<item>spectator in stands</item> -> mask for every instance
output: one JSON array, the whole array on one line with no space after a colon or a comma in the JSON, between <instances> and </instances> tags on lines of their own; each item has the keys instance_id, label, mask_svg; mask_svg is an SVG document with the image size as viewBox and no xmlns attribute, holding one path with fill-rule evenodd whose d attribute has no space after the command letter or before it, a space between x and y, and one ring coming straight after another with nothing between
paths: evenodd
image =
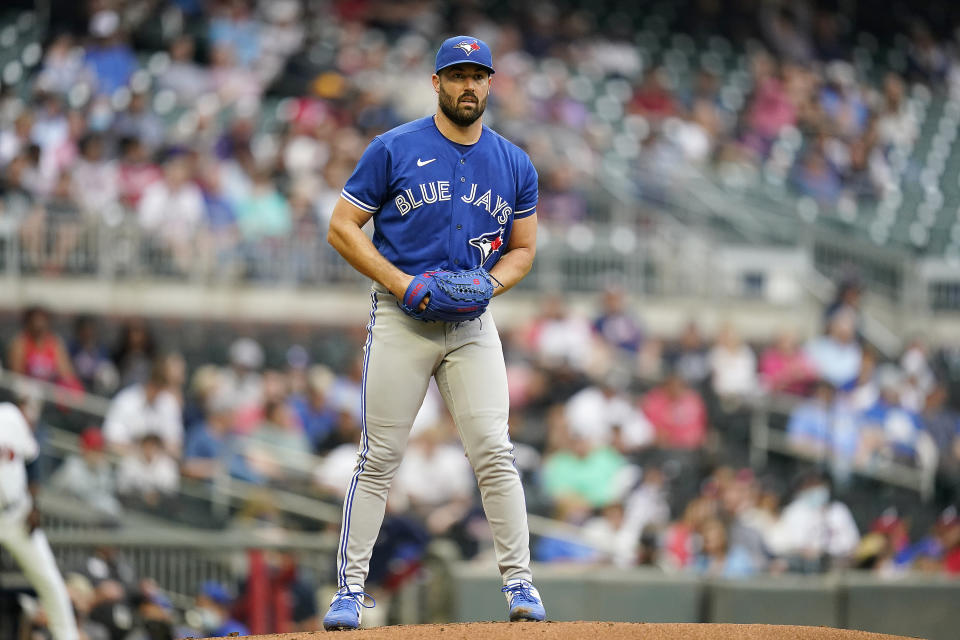
<instances>
[{"instance_id":1,"label":"spectator in stands","mask_svg":"<svg viewBox=\"0 0 960 640\"><path fill-rule=\"evenodd\" d=\"M190 180L190 163L184 154L172 154L164 164L164 179L149 185L144 191L138 207L138 218L141 228L158 239L160 249L170 252L174 261L173 266L185 271L193 257L192 247L195 236L200 232L204 216L204 201L199 187Z\"/></svg>"},{"instance_id":2,"label":"spectator in stands","mask_svg":"<svg viewBox=\"0 0 960 640\"><path fill-rule=\"evenodd\" d=\"M312 450L316 451L318 447L331 433L334 429L337 421L337 412L331 400L330 393L335 377L330 369L322 365L315 365L308 370L306 393L291 395L289 401L292 408L298 417L311 444Z\"/></svg>"},{"instance_id":3,"label":"spectator in stands","mask_svg":"<svg viewBox=\"0 0 960 640\"><path fill-rule=\"evenodd\" d=\"M172 638L177 635L174 623L174 607L168 596L151 580L144 579L130 599L135 612L133 627L125 639L132 640L153 640L157 638Z\"/></svg>"},{"instance_id":4,"label":"spectator in stands","mask_svg":"<svg viewBox=\"0 0 960 640\"><path fill-rule=\"evenodd\" d=\"M561 228L585 222L588 216L588 203L583 191L578 184L577 173L573 166L561 162L544 176L544 184L540 198L544 214L544 222Z\"/></svg>"},{"instance_id":5,"label":"spectator in stands","mask_svg":"<svg viewBox=\"0 0 960 640\"><path fill-rule=\"evenodd\" d=\"M397 488L403 497L409 500L410 508L420 519L432 535L439 536L447 534L466 517L473 503L476 481L470 464L464 455L462 447L451 437L453 429L445 425L424 429L414 436L401 463L396 476Z\"/></svg>"},{"instance_id":6,"label":"spectator in stands","mask_svg":"<svg viewBox=\"0 0 960 640\"><path fill-rule=\"evenodd\" d=\"M636 476L637 472L620 453L610 446L593 447L588 441L572 432L567 438L568 446L554 451L545 458L541 477L542 487L546 495L556 501L571 499L581 501L593 507L601 507L616 501L621 498Z\"/></svg>"},{"instance_id":7,"label":"spectator in stands","mask_svg":"<svg viewBox=\"0 0 960 640\"><path fill-rule=\"evenodd\" d=\"M101 579L93 578L95 593L89 616L91 620L107 630L109 640L124 640L131 630L134 612L131 606L128 594L123 583L113 579Z\"/></svg>"},{"instance_id":8,"label":"spectator in stands","mask_svg":"<svg viewBox=\"0 0 960 640\"><path fill-rule=\"evenodd\" d=\"M710 373L710 367L707 355L707 349L696 322L692 320L686 324L676 345L668 348L664 356L667 365L678 373L686 382L695 387L699 386L706 381Z\"/></svg>"},{"instance_id":9,"label":"spectator in stands","mask_svg":"<svg viewBox=\"0 0 960 640\"><path fill-rule=\"evenodd\" d=\"M577 372L585 372L588 368L594 353L593 342L594 338L589 323L569 308L565 300L556 294L545 299L541 308L541 313L529 329L529 338L539 362L550 369L569 368Z\"/></svg>"},{"instance_id":10,"label":"spectator in stands","mask_svg":"<svg viewBox=\"0 0 960 640\"><path fill-rule=\"evenodd\" d=\"M647 418L635 407L632 399L627 393L630 375L612 368L592 385L585 388L571 397L565 407L566 418L570 433L584 439L592 446L613 446L624 454L634 453L652 444L655 438L654 429Z\"/></svg>"},{"instance_id":11,"label":"spectator in stands","mask_svg":"<svg viewBox=\"0 0 960 640\"><path fill-rule=\"evenodd\" d=\"M264 360L263 349L260 344L251 338L245 337L236 339L230 346L228 355L230 367L223 372L223 376L218 394L222 395L228 405L233 407L236 430L240 433L248 433L253 430L262 416L261 409L265 396L263 378L260 373Z\"/></svg>"},{"instance_id":12,"label":"spectator in stands","mask_svg":"<svg viewBox=\"0 0 960 640\"><path fill-rule=\"evenodd\" d=\"M95 427L88 427L79 435L81 454L70 454L49 480L49 486L56 491L76 497L84 504L110 523L119 524L122 508L117 498L116 484L112 467L105 455L105 441L101 431Z\"/></svg>"},{"instance_id":13,"label":"spectator in stands","mask_svg":"<svg viewBox=\"0 0 960 640\"><path fill-rule=\"evenodd\" d=\"M180 476L176 461L166 451L163 440L157 433L149 432L138 438L136 446L124 454L119 466L117 482L118 492L127 503L150 509L163 509L173 497L179 488Z\"/></svg>"},{"instance_id":14,"label":"spectator in stands","mask_svg":"<svg viewBox=\"0 0 960 640\"><path fill-rule=\"evenodd\" d=\"M644 464L642 471L642 482L623 499L625 526L633 531L638 540L643 530L662 529L669 523L670 511L668 500L667 477L660 468L652 464Z\"/></svg>"},{"instance_id":15,"label":"spectator in stands","mask_svg":"<svg viewBox=\"0 0 960 640\"><path fill-rule=\"evenodd\" d=\"M111 209L117 207L119 202L119 177L116 163L107 156L104 136L97 134L90 134L80 141L80 156L71 168L73 198L79 204L86 220L96 221L117 219L116 213L111 213Z\"/></svg>"},{"instance_id":16,"label":"spectator in stands","mask_svg":"<svg viewBox=\"0 0 960 640\"><path fill-rule=\"evenodd\" d=\"M609 286L603 291L601 313L594 321L593 326L594 330L605 343L616 349L624 355L635 357L644 342L644 335L640 321L629 307L630 302L625 290L619 286Z\"/></svg>"},{"instance_id":17,"label":"spectator in stands","mask_svg":"<svg viewBox=\"0 0 960 640\"><path fill-rule=\"evenodd\" d=\"M55 275L75 264L82 266L93 256L87 255L78 255L75 251L83 236L85 221L79 203L74 197L71 174L61 173L56 180L51 193L45 204L45 214L43 234L52 236L52 246L43 267L46 274ZM47 243L44 237L40 248L41 254Z\"/></svg>"},{"instance_id":18,"label":"spectator in stands","mask_svg":"<svg viewBox=\"0 0 960 640\"><path fill-rule=\"evenodd\" d=\"M790 445L799 453L819 458L827 458L834 466L835 473L839 474L838 479L846 480L858 454L860 443L858 419L846 403L836 401L835 389L829 382L822 380L815 384L812 397L793 408L787 427L787 434Z\"/></svg>"},{"instance_id":19,"label":"spectator in stands","mask_svg":"<svg viewBox=\"0 0 960 640\"><path fill-rule=\"evenodd\" d=\"M235 598L223 584L213 581L208 581L202 584L195 601L195 611L200 618L199 631L204 635L215 637L224 637L230 635L250 635L250 630L232 616L232 608Z\"/></svg>"},{"instance_id":20,"label":"spectator in stands","mask_svg":"<svg viewBox=\"0 0 960 640\"><path fill-rule=\"evenodd\" d=\"M8 349L7 365L12 372L47 382L58 384L75 389L80 387L66 348L60 337L52 331L50 312L43 306L30 306L23 312L21 330L12 340Z\"/></svg>"},{"instance_id":21,"label":"spectator in stands","mask_svg":"<svg viewBox=\"0 0 960 640\"><path fill-rule=\"evenodd\" d=\"M157 347L153 332L145 320L141 318L129 318L121 324L116 344L112 352L111 358L119 373L121 388L140 383L144 383L148 380L155 359L157 355Z\"/></svg>"},{"instance_id":22,"label":"spectator in stands","mask_svg":"<svg viewBox=\"0 0 960 640\"><path fill-rule=\"evenodd\" d=\"M172 41L169 51L170 59L170 64L166 71L157 78L158 86L173 91L177 97L178 103L184 106L191 106L202 96L212 91L211 81L208 70L195 63L195 46L194 39L190 36L185 34L179 36Z\"/></svg>"},{"instance_id":23,"label":"spectator in stands","mask_svg":"<svg viewBox=\"0 0 960 640\"><path fill-rule=\"evenodd\" d=\"M212 67L210 73L211 83L221 102L226 105L258 105L263 88L261 81L253 71L237 63L236 55L233 48L225 44L216 44L211 51L211 63Z\"/></svg>"},{"instance_id":24,"label":"spectator in stands","mask_svg":"<svg viewBox=\"0 0 960 640\"><path fill-rule=\"evenodd\" d=\"M121 32L120 16L113 10L102 10L93 14L90 21L90 33L95 40L87 47L86 62L93 70L96 76L96 91L101 94L112 95L118 89L126 86L138 65L135 55Z\"/></svg>"},{"instance_id":25,"label":"spectator in stands","mask_svg":"<svg viewBox=\"0 0 960 640\"><path fill-rule=\"evenodd\" d=\"M202 480L213 481L228 476L244 481L258 484L264 481L262 477L251 469L244 452L249 444L245 439L233 434L233 409L222 397L212 396L208 401L206 420L191 427L187 435L183 458L182 472L184 476Z\"/></svg>"},{"instance_id":26,"label":"spectator in stands","mask_svg":"<svg viewBox=\"0 0 960 640\"><path fill-rule=\"evenodd\" d=\"M819 376L840 389L847 389L856 379L861 368L862 350L856 339L856 317L850 310L843 310L835 313L829 321L827 334L816 338L807 343L804 349L807 356L813 364Z\"/></svg>"},{"instance_id":27,"label":"spectator in stands","mask_svg":"<svg viewBox=\"0 0 960 640\"><path fill-rule=\"evenodd\" d=\"M644 74L642 81L634 92L629 108L631 112L641 115L651 121L656 122L673 115L677 112L678 107L670 87L670 81L665 69L661 67L653 67Z\"/></svg>"},{"instance_id":28,"label":"spectator in stands","mask_svg":"<svg viewBox=\"0 0 960 640\"><path fill-rule=\"evenodd\" d=\"M839 171L830 161L824 152L821 144L815 143L812 147L803 153L791 173L791 183L800 195L812 198L820 206L828 209L835 206L841 195L843 187Z\"/></svg>"},{"instance_id":29,"label":"spectator in stands","mask_svg":"<svg viewBox=\"0 0 960 640\"><path fill-rule=\"evenodd\" d=\"M276 189L267 170L257 170L253 176L252 187L247 197L238 202L236 211L238 226L245 240L255 246L266 240L276 240L287 235L291 231L292 221L289 203Z\"/></svg>"},{"instance_id":30,"label":"spectator in stands","mask_svg":"<svg viewBox=\"0 0 960 640\"><path fill-rule=\"evenodd\" d=\"M246 67L252 67L257 61L260 51L261 44L260 37L260 23L253 18L250 8L245 1L232 0L227 2L219 3L210 21L209 34L209 40L215 46L223 46L233 50L239 64Z\"/></svg>"},{"instance_id":31,"label":"spectator in stands","mask_svg":"<svg viewBox=\"0 0 960 640\"><path fill-rule=\"evenodd\" d=\"M701 524L699 531L702 546L691 562L691 570L702 576L729 578L741 578L750 577L757 574L759 568L754 564L754 559L747 549L730 541L727 530L722 521L716 518L712 518Z\"/></svg>"},{"instance_id":32,"label":"spectator in stands","mask_svg":"<svg viewBox=\"0 0 960 640\"><path fill-rule=\"evenodd\" d=\"M286 403L268 398L263 407L263 421L249 435L246 450L250 465L257 473L272 482L281 483L292 479L297 474L303 475L309 471L311 446L301 426Z\"/></svg>"},{"instance_id":33,"label":"spectator in stands","mask_svg":"<svg viewBox=\"0 0 960 640\"><path fill-rule=\"evenodd\" d=\"M686 504L682 517L668 526L663 533L661 545L662 552L661 559L665 569L673 571L690 568L696 556L699 542L697 538L697 532L705 522L717 516L715 502L703 496L694 499Z\"/></svg>"},{"instance_id":34,"label":"spectator in stands","mask_svg":"<svg viewBox=\"0 0 960 640\"><path fill-rule=\"evenodd\" d=\"M832 122L834 134L846 141L857 139L866 131L870 114L868 106L856 82L856 71L851 64L845 61L836 60L829 63L825 70L826 82L820 91L819 104L827 118Z\"/></svg>"},{"instance_id":35,"label":"spectator in stands","mask_svg":"<svg viewBox=\"0 0 960 640\"><path fill-rule=\"evenodd\" d=\"M676 449L695 450L703 448L707 443L708 428L706 407L699 393L688 385L678 370L672 369L662 384L654 388L641 399L641 410L655 427L657 446L666 449Z\"/></svg>"},{"instance_id":36,"label":"spectator in stands","mask_svg":"<svg viewBox=\"0 0 960 640\"><path fill-rule=\"evenodd\" d=\"M96 593L90 580L85 576L79 573L67 573L65 577L65 581L72 606L76 615L78 628L84 640L111 640L107 627L100 623L90 619L90 614L96 601Z\"/></svg>"},{"instance_id":37,"label":"spectator in stands","mask_svg":"<svg viewBox=\"0 0 960 640\"><path fill-rule=\"evenodd\" d=\"M910 42L907 50L908 76L914 80L918 80L925 83L935 83L942 82L946 77L951 65L950 58L935 38L928 26L922 22L918 21L913 24L910 36Z\"/></svg>"},{"instance_id":38,"label":"spectator in stands","mask_svg":"<svg viewBox=\"0 0 960 640\"><path fill-rule=\"evenodd\" d=\"M857 276L848 276L841 279L837 285L833 299L825 308L823 316L825 330L829 331L831 322L839 315L848 315L852 317L857 337L861 338L863 321L862 314L863 286Z\"/></svg>"},{"instance_id":39,"label":"spectator in stands","mask_svg":"<svg viewBox=\"0 0 960 640\"><path fill-rule=\"evenodd\" d=\"M840 501L831 501L831 488L828 480L822 476L813 474L804 478L799 484L793 500L784 509L776 525L769 531L766 542L772 553L786 560L791 570L808 573L823 571L831 566L843 566L856 548L860 538L856 524L848 507Z\"/></svg>"},{"instance_id":40,"label":"spectator in stands","mask_svg":"<svg viewBox=\"0 0 960 640\"><path fill-rule=\"evenodd\" d=\"M753 93L745 115L745 128L743 142L745 148L758 158L766 158L773 143L783 127L796 124L797 115L796 107L786 90L783 77L777 67L777 63L765 52L759 52L754 55L751 61L753 80Z\"/></svg>"},{"instance_id":41,"label":"spectator in stands","mask_svg":"<svg viewBox=\"0 0 960 640\"><path fill-rule=\"evenodd\" d=\"M154 363L148 380L143 384L134 384L124 389L112 400L104 422L104 434L108 443L115 451L126 454L146 435L150 434L158 436L167 453L175 459L180 457L183 438L183 429L181 408L174 395L170 392L167 366L165 360L161 359Z\"/></svg>"},{"instance_id":42,"label":"spectator in stands","mask_svg":"<svg viewBox=\"0 0 960 640\"><path fill-rule=\"evenodd\" d=\"M904 374L904 379L901 388L901 403L911 411L918 413L923 410L928 395L933 388L936 381L929 359L928 347L924 339L920 337L914 337L909 342L900 359L900 367Z\"/></svg>"},{"instance_id":43,"label":"spectator in stands","mask_svg":"<svg viewBox=\"0 0 960 640\"><path fill-rule=\"evenodd\" d=\"M892 365L885 365L878 374L880 396L876 403L862 414L861 462L865 464L872 463L880 459L891 460L911 465L917 463L918 446L922 435L922 424L918 415L914 412L902 406L900 399L900 390L903 379L901 372Z\"/></svg>"},{"instance_id":44,"label":"spectator in stands","mask_svg":"<svg viewBox=\"0 0 960 640\"><path fill-rule=\"evenodd\" d=\"M349 477L353 472L356 461L358 448L361 436L361 430L352 427L348 430L344 430L344 434L352 437L328 449L322 464L317 466L313 475L313 482L323 494L343 500L347 487L343 481L344 477ZM345 417L349 423L349 414L345 413L341 415Z\"/></svg>"},{"instance_id":45,"label":"spectator in stands","mask_svg":"<svg viewBox=\"0 0 960 640\"><path fill-rule=\"evenodd\" d=\"M143 91L136 91L131 94L129 102L125 110L116 115L116 119L111 129L114 135L121 138L130 138L138 140L149 150L156 151L166 142L165 126L162 120L150 110L147 93Z\"/></svg>"},{"instance_id":46,"label":"spectator in stands","mask_svg":"<svg viewBox=\"0 0 960 640\"><path fill-rule=\"evenodd\" d=\"M939 459L939 467L942 473L950 478L960 479L960 414L948 404L948 390L944 384L936 384L926 398L924 410L920 417L924 430L930 435L940 454Z\"/></svg>"},{"instance_id":47,"label":"spectator in stands","mask_svg":"<svg viewBox=\"0 0 960 640\"><path fill-rule=\"evenodd\" d=\"M202 189L205 206L205 214L204 225L206 233L199 238L203 243L199 258L204 258L216 269L216 273L232 276L238 262L238 246L240 234L237 224L236 202L227 196L224 183L225 168L213 160L205 159L202 164L200 185Z\"/></svg>"},{"instance_id":48,"label":"spectator in stands","mask_svg":"<svg viewBox=\"0 0 960 640\"><path fill-rule=\"evenodd\" d=\"M944 562L946 554L956 541L960 541L960 519L957 514L957 507L952 505L941 513L927 534L919 540L900 549L893 558L893 565L899 569L909 569L932 572L941 572L944 568Z\"/></svg>"},{"instance_id":49,"label":"spectator in stands","mask_svg":"<svg viewBox=\"0 0 960 640\"><path fill-rule=\"evenodd\" d=\"M883 153L894 147L905 149L911 147L919 132L919 128L914 112L907 99L905 84L901 76L891 71L886 74L883 83L883 102L877 118L877 131L878 143Z\"/></svg>"},{"instance_id":50,"label":"spectator in stands","mask_svg":"<svg viewBox=\"0 0 960 640\"><path fill-rule=\"evenodd\" d=\"M788 329L780 332L775 338L773 342L763 353L760 360L759 370L761 386L766 390L773 393L785 393L793 395L805 395L816 376L813 365L799 347L796 334L793 330Z\"/></svg>"},{"instance_id":51,"label":"spectator in stands","mask_svg":"<svg viewBox=\"0 0 960 640\"><path fill-rule=\"evenodd\" d=\"M44 91L66 96L72 88L79 86L94 87L96 79L91 68L85 64L83 52L81 48L77 46L72 35L64 32L56 34L51 43L47 46L41 71L37 79L37 86Z\"/></svg>"},{"instance_id":52,"label":"spectator in stands","mask_svg":"<svg viewBox=\"0 0 960 640\"><path fill-rule=\"evenodd\" d=\"M725 325L720 329L714 345L708 354L711 372L711 383L714 393L723 401L738 401L755 393L758 388L756 376L757 365L755 356L751 348L743 343L733 326Z\"/></svg>"},{"instance_id":53,"label":"spectator in stands","mask_svg":"<svg viewBox=\"0 0 960 640\"><path fill-rule=\"evenodd\" d=\"M27 150L32 143L32 131L34 123L34 118L30 111L23 111L17 115L13 122L13 126L6 126L0 129L0 168L5 168L17 157Z\"/></svg>"},{"instance_id":54,"label":"spectator in stands","mask_svg":"<svg viewBox=\"0 0 960 640\"><path fill-rule=\"evenodd\" d=\"M608 552L602 557L618 567L628 567L633 566L636 560L639 531L633 529L625 518L623 505L617 502L606 506L600 510L600 514L586 521L583 526L583 537L597 549L602 549Z\"/></svg>"},{"instance_id":55,"label":"spectator in stands","mask_svg":"<svg viewBox=\"0 0 960 640\"><path fill-rule=\"evenodd\" d=\"M152 162L147 147L139 139L131 137L120 138L119 146L120 150L120 156L118 164L118 184L120 200L125 206L136 209L144 193L150 185L162 179L163 175L159 168Z\"/></svg>"}]
</instances>

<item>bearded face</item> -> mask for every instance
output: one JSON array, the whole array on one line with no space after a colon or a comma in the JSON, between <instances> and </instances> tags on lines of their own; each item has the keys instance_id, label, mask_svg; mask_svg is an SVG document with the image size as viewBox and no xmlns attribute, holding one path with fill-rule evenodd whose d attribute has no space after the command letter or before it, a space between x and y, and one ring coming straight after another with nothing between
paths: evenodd
<instances>
[{"instance_id":1,"label":"bearded face","mask_svg":"<svg viewBox=\"0 0 960 640\"><path fill-rule=\"evenodd\" d=\"M440 77L438 94L439 98L439 106L446 117L457 126L466 127L473 123L483 115L486 106L488 93L486 83L481 84L475 81L466 86L464 82L457 79L458 73L453 73L453 79L446 79L442 76Z\"/></svg>"}]
</instances>

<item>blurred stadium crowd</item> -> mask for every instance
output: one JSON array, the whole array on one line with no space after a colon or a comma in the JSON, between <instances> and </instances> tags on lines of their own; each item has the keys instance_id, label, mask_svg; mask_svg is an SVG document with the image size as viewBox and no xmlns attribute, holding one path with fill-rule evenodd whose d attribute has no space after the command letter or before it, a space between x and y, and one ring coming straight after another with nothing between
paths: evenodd
<instances>
[{"instance_id":1,"label":"blurred stadium crowd","mask_svg":"<svg viewBox=\"0 0 960 640\"><path fill-rule=\"evenodd\" d=\"M242 1L96 2L54 16L53 29L17 73L4 71L0 88L0 217L17 223L24 269L53 274L92 270L77 254L91 228L132 225L141 231L162 270L271 278L280 258L308 262L328 253L322 236L339 191L370 136L434 109L429 79L434 42L446 33L471 32L491 43L498 65L489 110L491 125L528 150L541 174L540 218L547 227L604 220L604 185L611 175L624 175L638 197L652 203L675 174L697 166L727 177L770 171L823 206L881 198L919 129L909 94L954 93L960 81L953 38L919 23L882 23L875 32L854 34L848 16L807 3L705 2L655 5L662 19L642 23L623 7L604 13L571 3L501 4L502 12L483 11L483 3ZM693 321L671 336L648 335L631 299L615 288L602 294L595 317L578 316L559 297L546 301L539 316L504 335L512 400L511 431L531 510L575 526L593 546L543 535L532 541L536 561L606 563L726 577L858 567L889 576L913 570L960 575L960 357L955 346L913 340L895 358L884 358L861 338L860 287L845 282L824 315L823 335L799 336L787 329L766 344L746 344L729 325L709 335ZM83 425L80 452L50 471L49 487L74 495L115 525L129 509L197 522L176 492L183 481L232 478L309 495L337 504L354 461L360 430L360 336L337 334L339 358L324 357L309 345L237 339L215 356L157 335L148 321L77 317L63 336L44 309L34 308L7 342L4 369L112 398L103 424ZM470 469L437 393L429 392L391 498L370 580L392 589L407 579L432 538L450 538L467 559L493 553ZM750 416L758 397L793 397L784 427L797 454L826 456L819 466L784 461L761 474L748 467ZM75 580L71 589L81 614L122 601L142 619L170 625L169 606L156 586L98 572ZM915 521L902 512L910 501L857 475L889 463L938 469L933 513ZM199 615L225 622L234 600L223 585L203 585ZM219 526L291 526L266 500ZM878 51L890 41L904 54L899 65L866 67L859 51ZM648 208L637 207L637 225L657 224ZM308 626L316 611L304 604L300 620Z\"/></svg>"},{"instance_id":2,"label":"blurred stadium crowd","mask_svg":"<svg viewBox=\"0 0 960 640\"><path fill-rule=\"evenodd\" d=\"M883 24L887 31L854 33L850 16L806 2L657 3L631 11L540 3L530 7L505 3L499 12L484 12L478 3L378 3L221 0L205 3L183 0L170 2L93 2L57 13L42 47L10 26L11 51L24 53L7 65L0 96L0 166L5 217L18 222L25 268L50 272L92 270L83 248L92 229L126 224L139 229L159 271L270 277L270 264L293 250L304 265L326 250L320 239L340 188L370 137L435 108L429 80L434 40L447 31L467 30L484 38L495 48L498 72L488 112L490 123L529 152L541 174L541 217L546 225L568 225L605 219L611 179L621 176L638 201L656 202L673 177L703 167L732 180L762 171L825 207L886 198L902 178L936 166L907 164L930 93L953 95L959 82L952 38L937 38L923 22ZM949 156L951 137L946 143L932 176L935 184ZM650 224L657 217L638 205L635 223ZM881 18L857 15L861 30Z\"/></svg>"}]
</instances>

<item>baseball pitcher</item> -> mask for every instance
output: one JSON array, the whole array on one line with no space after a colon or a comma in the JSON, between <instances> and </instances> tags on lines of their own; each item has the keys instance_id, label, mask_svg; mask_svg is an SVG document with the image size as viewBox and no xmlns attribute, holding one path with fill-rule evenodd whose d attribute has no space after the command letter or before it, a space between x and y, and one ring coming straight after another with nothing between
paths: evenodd
<instances>
[{"instance_id":1,"label":"baseball pitcher","mask_svg":"<svg viewBox=\"0 0 960 640\"><path fill-rule=\"evenodd\" d=\"M477 38L460 36L446 40L438 50L432 82L439 99L436 114L397 127L373 139L345 186L333 213L327 240L354 268L374 280L362 379L362 434L356 463L345 498L338 559L338 591L324 620L325 629L356 629L360 626L361 608L374 606L363 591L372 549L382 522L389 485L400 463L414 419L432 375L453 418L478 481L485 513L490 524L511 620L543 620L546 614L529 567L529 536L524 495L508 436L508 391L501 341L487 305L492 297L510 289L529 272L535 255L538 177L527 154L481 123L494 72L489 46ZM372 216L375 225L372 243L361 229Z\"/></svg>"}]
</instances>

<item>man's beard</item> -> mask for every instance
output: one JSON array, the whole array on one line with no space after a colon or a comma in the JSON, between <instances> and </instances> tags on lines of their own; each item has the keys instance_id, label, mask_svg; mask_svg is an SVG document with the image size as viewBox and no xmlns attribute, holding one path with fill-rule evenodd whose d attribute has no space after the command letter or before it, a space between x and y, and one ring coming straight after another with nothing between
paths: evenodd
<instances>
[{"instance_id":1,"label":"man's beard","mask_svg":"<svg viewBox=\"0 0 960 640\"><path fill-rule=\"evenodd\" d=\"M466 127L472 124L481 117L484 112L486 104L486 98L480 100L473 96L478 102L468 104L472 105L473 109L464 106L457 100L472 94L463 94L456 100L449 94L445 91L441 85L439 96L439 105L442 111L447 118L456 125L460 127Z\"/></svg>"}]
</instances>

